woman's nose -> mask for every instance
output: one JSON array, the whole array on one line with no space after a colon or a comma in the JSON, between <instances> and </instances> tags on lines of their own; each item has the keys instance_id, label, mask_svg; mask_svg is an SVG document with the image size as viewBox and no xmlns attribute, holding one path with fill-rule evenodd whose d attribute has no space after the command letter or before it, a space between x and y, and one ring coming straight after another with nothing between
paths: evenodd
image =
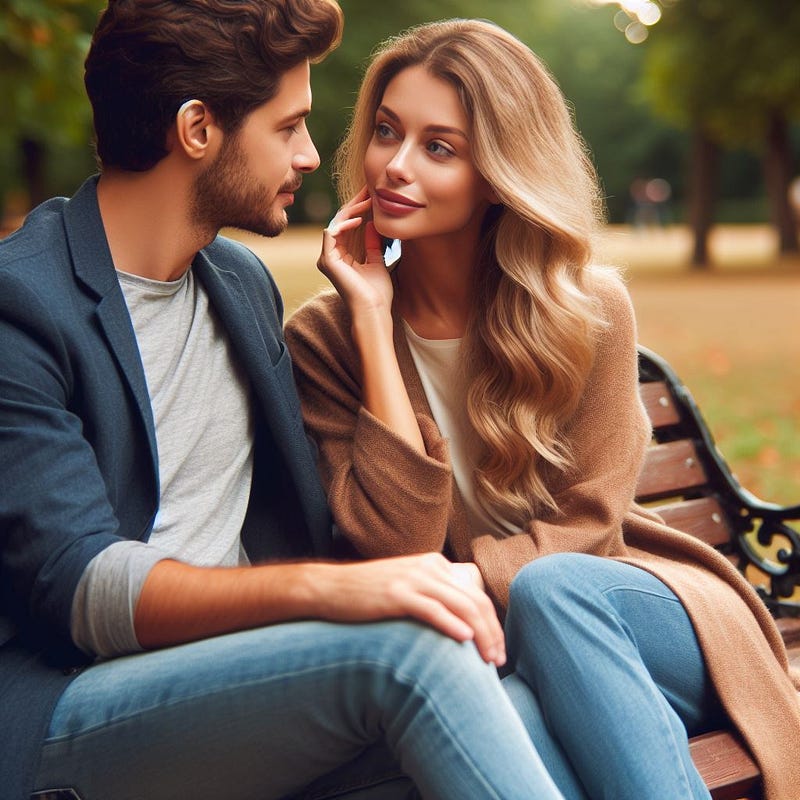
<instances>
[{"instance_id":1,"label":"woman's nose","mask_svg":"<svg viewBox=\"0 0 800 800\"><path fill-rule=\"evenodd\" d=\"M411 172L410 153L407 147L401 146L388 163L386 167L386 173L391 180L408 184L411 180Z\"/></svg>"}]
</instances>

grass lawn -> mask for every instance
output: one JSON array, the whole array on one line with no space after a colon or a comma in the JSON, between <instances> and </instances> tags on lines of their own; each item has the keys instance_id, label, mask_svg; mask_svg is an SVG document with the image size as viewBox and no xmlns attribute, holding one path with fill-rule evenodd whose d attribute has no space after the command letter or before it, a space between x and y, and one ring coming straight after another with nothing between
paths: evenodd
<instances>
[{"instance_id":1,"label":"grass lawn","mask_svg":"<svg viewBox=\"0 0 800 800\"><path fill-rule=\"evenodd\" d=\"M686 268L691 238L684 228L676 226L665 230L633 231L626 227L609 228L598 247L601 259L624 268L638 318L640 341L666 358L688 386L707 419L719 447L743 485L766 500L786 504L800 504L800 261L777 260L772 232L764 226L719 227L711 242L715 266L711 272L696 274ZM273 240L236 234L265 260L274 274L285 299L289 313L308 296L328 283L315 269L320 239L319 230L298 227Z\"/></svg>"}]
</instances>

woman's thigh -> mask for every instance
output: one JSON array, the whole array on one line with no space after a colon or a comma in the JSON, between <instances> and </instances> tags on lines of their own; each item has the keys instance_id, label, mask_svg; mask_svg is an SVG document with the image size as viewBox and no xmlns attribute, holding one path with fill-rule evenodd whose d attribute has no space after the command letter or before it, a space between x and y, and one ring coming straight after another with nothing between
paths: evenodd
<instances>
[{"instance_id":1,"label":"woman's thigh","mask_svg":"<svg viewBox=\"0 0 800 800\"><path fill-rule=\"evenodd\" d=\"M586 671L586 682L613 681L618 674L627 678L637 673L636 663L640 664L691 733L716 724L721 713L691 621L679 600L665 584L649 572L623 562L582 554L569 553L545 557L527 566L512 583L509 632L511 653L520 649L515 642L530 636L540 641L539 653L548 648L549 655L541 660L539 669L548 670L547 659L566 658L573 662L573 669Z\"/></svg>"}]
</instances>

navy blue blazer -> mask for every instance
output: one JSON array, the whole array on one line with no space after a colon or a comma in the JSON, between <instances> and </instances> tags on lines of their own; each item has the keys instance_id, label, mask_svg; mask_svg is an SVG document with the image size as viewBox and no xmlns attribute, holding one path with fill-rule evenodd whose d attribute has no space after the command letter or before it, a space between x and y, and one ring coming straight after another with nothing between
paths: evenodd
<instances>
[{"instance_id":1,"label":"navy blue blazer","mask_svg":"<svg viewBox=\"0 0 800 800\"><path fill-rule=\"evenodd\" d=\"M159 483L154 422L136 339L111 258L97 204L95 178L91 178L71 200L53 199L32 211L21 230L0 243L0 627L0 763L0 798L27 798L51 710L72 675L86 660L70 643L69 622L73 592L87 564L100 550L121 539L148 540L158 507ZM253 486L242 535L251 562L290 557L327 556L331 550L331 521L317 473L314 452L304 432L287 349L282 338L282 304L275 284L261 262L248 249L220 237L197 255L191 268L204 287L249 378L256 420Z\"/></svg>"}]
</instances>

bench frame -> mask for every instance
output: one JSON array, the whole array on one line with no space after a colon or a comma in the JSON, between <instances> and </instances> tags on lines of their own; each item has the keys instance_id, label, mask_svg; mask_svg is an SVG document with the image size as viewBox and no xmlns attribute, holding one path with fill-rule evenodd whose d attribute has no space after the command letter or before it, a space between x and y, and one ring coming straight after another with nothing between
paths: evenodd
<instances>
[{"instance_id":1,"label":"bench frame","mask_svg":"<svg viewBox=\"0 0 800 800\"><path fill-rule=\"evenodd\" d=\"M637 487L637 501L659 513L669 525L698 537L723 552L752 583L775 618L783 636L792 663L800 668L800 600L796 591L800 585L800 532L787 522L800 519L800 505L786 507L762 501L739 484L718 449L706 423L691 394L666 361L651 350L639 346L639 376L641 396L653 427L653 439ZM759 769L738 735L730 729L707 733L690 739L690 753L715 800L760 800L763 796Z\"/></svg>"},{"instance_id":2,"label":"bench frame","mask_svg":"<svg viewBox=\"0 0 800 800\"><path fill-rule=\"evenodd\" d=\"M753 580L751 566L766 579L754 585L775 617L800 616L800 600L790 598L800 584L800 532L788 524L787 520L800 520L800 505L782 506L763 501L741 486L724 460L691 394L664 359L643 347L639 347L640 390L654 429L655 447L651 449L637 492L637 499L648 504L666 499L673 501L655 508L673 526L703 538L737 562L741 571ZM764 549L772 547L777 551L770 557L764 556ZM680 473L667 479L664 472L671 469Z\"/></svg>"}]
</instances>

